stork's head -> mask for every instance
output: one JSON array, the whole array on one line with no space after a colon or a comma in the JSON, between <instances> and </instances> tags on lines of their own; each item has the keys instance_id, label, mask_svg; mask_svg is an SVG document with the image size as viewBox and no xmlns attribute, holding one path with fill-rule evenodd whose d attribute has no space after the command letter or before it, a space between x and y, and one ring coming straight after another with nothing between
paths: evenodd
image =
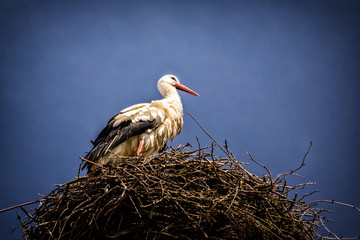
<instances>
[{"instance_id":1,"label":"stork's head","mask_svg":"<svg viewBox=\"0 0 360 240\"><path fill-rule=\"evenodd\" d=\"M158 84L158 89L163 96L165 97L167 96L176 89L189 93L196 96L199 96L199 94L198 94L192 90L180 83L176 76L172 75L166 75L159 79Z\"/></svg>"}]
</instances>

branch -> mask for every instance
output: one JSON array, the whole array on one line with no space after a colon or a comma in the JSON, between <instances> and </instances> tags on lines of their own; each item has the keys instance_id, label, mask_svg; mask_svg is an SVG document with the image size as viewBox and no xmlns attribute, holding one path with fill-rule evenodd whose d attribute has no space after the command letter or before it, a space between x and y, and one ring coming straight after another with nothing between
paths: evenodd
<instances>
[{"instance_id":1,"label":"branch","mask_svg":"<svg viewBox=\"0 0 360 240\"><path fill-rule=\"evenodd\" d=\"M22 207L28 205L30 205L36 203L45 201L45 199L41 199L33 201L25 203L24 203L10 207L3 209L0 210L0 213L3 212L17 208Z\"/></svg>"}]
</instances>

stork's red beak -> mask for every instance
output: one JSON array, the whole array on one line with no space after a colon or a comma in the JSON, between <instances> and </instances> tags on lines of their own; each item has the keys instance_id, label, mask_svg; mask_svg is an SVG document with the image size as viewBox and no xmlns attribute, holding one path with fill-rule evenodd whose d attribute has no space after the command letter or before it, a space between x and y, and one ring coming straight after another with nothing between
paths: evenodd
<instances>
[{"instance_id":1,"label":"stork's red beak","mask_svg":"<svg viewBox=\"0 0 360 240\"><path fill-rule=\"evenodd\" d=\"M194 91L192 90L180 83L176 83L175 86L176 88L182 91L184 91L193 95L198 96L200 95L198 94Z\"/></svg>"}]
</instances>

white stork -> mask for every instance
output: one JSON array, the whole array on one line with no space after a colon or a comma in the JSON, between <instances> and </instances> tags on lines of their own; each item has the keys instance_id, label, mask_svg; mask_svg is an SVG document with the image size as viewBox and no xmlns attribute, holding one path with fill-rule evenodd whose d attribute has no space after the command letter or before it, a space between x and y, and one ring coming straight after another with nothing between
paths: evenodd
<instances>
[{"instance_id":1,"label":"white stork","mask_svg":"<svg viewBox=\"0 0 360 240\"><path fill-rule=\"evenodd\" d=\"M104 165L110 163L116 163L114 156L148 156L158 152L163 148L169 139L173 140L182 130L183 122L183 108L181 99L176 89L181 90L196 96L200 96L196 92L181 84L175 76L171 75L166 75L159 79L157 86L164 98L161 100L157 100L147 103L137 104L126 108L110 119L107 125L99 134L95 141L93 141L93 147L85 158L100 165ZM95 166L86 162L84 167L87 167L88 171L94 170Z\"/></svg>"}]
</instances>

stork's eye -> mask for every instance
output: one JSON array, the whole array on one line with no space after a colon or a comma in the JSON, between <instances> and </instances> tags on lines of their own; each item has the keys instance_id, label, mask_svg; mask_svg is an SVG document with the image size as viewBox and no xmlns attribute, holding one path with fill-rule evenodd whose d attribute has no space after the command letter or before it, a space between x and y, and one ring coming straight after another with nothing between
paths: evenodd
<instances>
[{"instance_id":1,"label":"stork's eye","mask_svg":"<svg viewBox=\"0 0 360 240\"><path fill-rule=\"evenodd\" d=\"M170 78L176 82L176 78L174 77L172 77Z\"/></svg>"}]
</instances>

